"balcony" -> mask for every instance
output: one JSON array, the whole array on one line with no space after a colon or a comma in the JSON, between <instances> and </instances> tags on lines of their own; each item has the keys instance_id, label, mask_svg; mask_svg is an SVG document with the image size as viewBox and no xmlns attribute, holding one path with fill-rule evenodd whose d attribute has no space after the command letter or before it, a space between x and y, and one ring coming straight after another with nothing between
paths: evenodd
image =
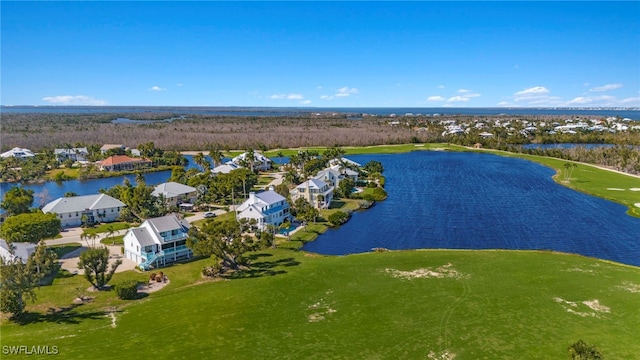
<instances>
[{"instance_id":1,"label":"balcony","mask_svg":"<svg viewBox=\"0 0 640 360\"><path fill-rule=\"evenodd\" d=\"M184 232L179 233L174 235L163 235L162 238L164 242L170 242L182 240L186 239L188 236L188 234Z\"/></svg>"}]
</instances>

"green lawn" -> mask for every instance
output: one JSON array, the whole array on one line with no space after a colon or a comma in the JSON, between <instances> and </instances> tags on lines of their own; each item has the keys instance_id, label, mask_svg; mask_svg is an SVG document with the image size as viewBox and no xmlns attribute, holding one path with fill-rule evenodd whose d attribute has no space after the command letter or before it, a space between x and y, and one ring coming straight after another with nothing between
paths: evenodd
<instances>
[{"instance_id":1,"label":"green lawn","mask_svg":"<svg viewBox=\"0 0 640 360\"><path fill-rule=\"evenodd\" d=\"M85 228L82 232L89 234L95 234L106 233L110 230L107 229L110 227L115 231L129 229L132 225L128 223L124 222L114 222L112 223L103 223L91 228Z\"/></svg>"},{"instance_id":2,"label":"green lawn","mask_svg":"<svg viewBox=\"0 0 640 360\"><path fill-rule=\"evenodd\" d=\"M67 244L49 246L49 248L53 250L56 254L58 258L60 258L64 255L73 251L83 246L79 243L69 243Z\"/></svg>"},{"instance_id":3,"label":"green lawn","mask_svg":"<svg viewBox=\"0 0 640 360\"><path fill-rule=\"evenodd\" d=\"M27 325L2 324L2 345L57 345L63 358L92 359L112 358L116 348L119 358L189 358L270 359L293 358L342 359L427 359L430 351L437 355L447 351L462 359L567 359L566 347L579 339L595 345L610 359L633 359L640 351L637 333L640 315L637 309L640 293L640 269L573 255L528 251L408 251L373 253L336 257L314 256L298 251L274 249L252 255L253 271L243 278L224 281L200 281L199 270L212 260L205 259L163 269L172 283L160 291L135 301L117 300L112 292L87 293L95 298L93 302L57 314L46 309L70 305L79 288L86 288L87 284L81 276L59 276L52 285L38 289L39 302L32 308L40 311ZM113 283L128 279L144 280L146 276L132 271L115 275ZM443 276L415 278L421 274Z\"/></svg>"},{"instance_id":4,"label":"green lawn","mask_svg":"<svg viewBox=\"0 0 640 360\"><path fill-rule=\"evenodd\" d=\"M123 239L125 235L121 235L112 237L108 238L105 238L100 240L100 243L107 245L124 245Z\"/></svg>"}]
</instances>

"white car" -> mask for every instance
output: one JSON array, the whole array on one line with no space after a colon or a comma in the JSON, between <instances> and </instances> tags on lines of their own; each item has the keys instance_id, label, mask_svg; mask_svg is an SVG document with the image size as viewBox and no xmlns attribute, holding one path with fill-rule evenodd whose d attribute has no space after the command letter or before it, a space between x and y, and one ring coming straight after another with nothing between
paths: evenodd
<instances>
[{"instance_id":1,"label":"white car","mask_svg":"<svg viewBox=\"0 0 640 360\"><path fill-rule=\"evenodd\" d=\"M205 212L203 216L205 217L203 218L212 218L216 216L217 215L213 212Z\"/></svg>"}]
</instances>

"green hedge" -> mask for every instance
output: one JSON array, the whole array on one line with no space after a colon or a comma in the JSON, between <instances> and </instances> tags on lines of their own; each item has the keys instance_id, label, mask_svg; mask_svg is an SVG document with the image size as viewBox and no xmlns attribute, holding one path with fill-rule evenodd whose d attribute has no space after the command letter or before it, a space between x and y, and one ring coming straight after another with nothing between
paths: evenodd
<instances>
[{"instance_id":1,"label":"green hedge","mask_svg":"<svg viewBox=\"0 0 640 360\"><path fill-rule=\"evenodd\" d=\"M116 284L114 288L118 297L124 300L131 300L137 298L137 293L138 281L134 280L129 280Z\"/></svg>"}]
</instances>

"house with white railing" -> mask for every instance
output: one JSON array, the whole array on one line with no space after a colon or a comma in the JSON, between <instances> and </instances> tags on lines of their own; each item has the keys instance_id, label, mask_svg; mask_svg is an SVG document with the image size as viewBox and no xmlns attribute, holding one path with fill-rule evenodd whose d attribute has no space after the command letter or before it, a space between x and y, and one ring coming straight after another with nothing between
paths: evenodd
<instances>
[{"instance_id":1,"label":"house with white railing","mask_svg":"<svg viewBox=\"0 0 640 360\"><path fill-rule=\"evenodd\" d=\"M334 187L319 179L313 178L299 185L294 189L290 191L291 200L294 202L299 198L305 198L313 207L321 209L322 208L329 208L330 205L333 199L333 195Z\"/></svg>"},{"instance_id":2,"label":"house with white railing","mask_svg":"<svg viewBox=\"0 0 640 360\"><path fill-rule=\"evenodd\" d=\"M290 205L283 196L270 189L270 190L257 193L251 191L248 199L236 209L238 219L255 219L257 228L264 231L268 225L278 226L290 218Z\"/></svg>"},{"instance_id":3,"label":"house with white railing","mask_svg":"<svg viewBox=\"0 0 640 360\"><path fill-rule=\"evenodd\" d=\"M174 213L166 216L148 219L136 228L129 229L123 238L125 258L129 259L136 263L141 269L146 270L153 268L162 267L174 262L191 258L193 256L191 250L186 246L186 242L190 225L186 220L178 218Z\"/></svg>"}]
</instances>

